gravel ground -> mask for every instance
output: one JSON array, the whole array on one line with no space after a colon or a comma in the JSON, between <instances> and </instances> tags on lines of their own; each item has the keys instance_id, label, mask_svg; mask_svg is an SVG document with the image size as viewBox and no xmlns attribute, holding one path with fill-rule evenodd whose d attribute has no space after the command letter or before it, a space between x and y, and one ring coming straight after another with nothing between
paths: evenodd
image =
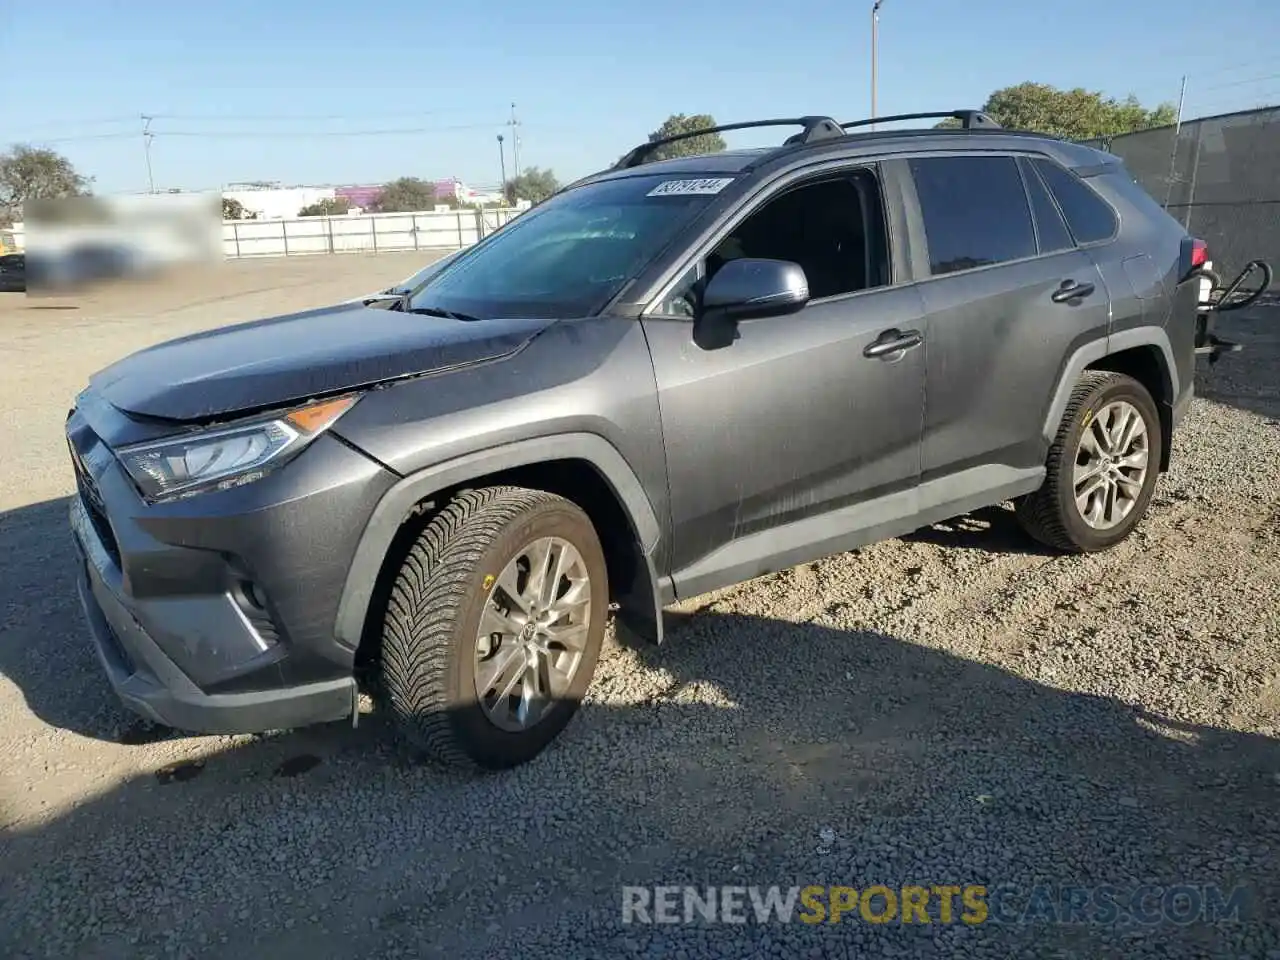
<instances>
[{"instance_id":1,"label":"gravel ground","mask_svg":"<svg viewBox=\"0 0 1280 960\"><path fill-rule=\"evenodd\" d=\"M266 737L189 737L149 729L116 706L90 651L74 596L64 501L73 484L59 429L69 400L91 370L139 345L231 320L348 297L409 274L424 258L380 256L233 264L201 296L109 294L66 311L0 299L0 451L0 955L7 957L632 957L1280 957L1280 309L1230 324L1251 349L1205 376L1145 526L1107 555L1068 559L1037 551L999 508L690 601L671 611L670 642L661 649L609 647L586 706L559 743L533 764L501 776L467 776L409 764L387 744L382 717ZM1116 888L1121 903L1142 884L1245 887L1249 898L1238 922L1052 923L1036 912L1019 922L871 924L852 914L837 924L622 924L622 886L986 885L996 920L1027 905L1034 885Z\"/></svg>"}]
</instances>

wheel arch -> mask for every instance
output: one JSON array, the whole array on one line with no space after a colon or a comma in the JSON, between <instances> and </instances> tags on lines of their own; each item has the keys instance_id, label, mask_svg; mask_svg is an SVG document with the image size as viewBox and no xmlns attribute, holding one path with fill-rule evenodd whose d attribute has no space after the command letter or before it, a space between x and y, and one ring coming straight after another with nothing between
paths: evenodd
<instances>
[{"instance_id":1,"label":"wheel arch","mask_svg":"<svg viewBox=\"0 0 1280 960\"><path fill-rule=\"evenodd\" d=\"M380 500L366 525L349 568L338 607L334 633L340 642L358 651L376 630L370 618L379 608L379 593L393 577L398 561L429 516L459 490L483 486L511 484L545 490L574 501L588 513L602 541L609 573L611 600L618 605L617 625L641 639L662 642L661 600L653 553L660 535L660 524L641 482L615 447L597 434L577 433L536 438L478 451L422 469L398 481Z\"/></svg>"},{"instance_id":2,"label":"wheel arch","mask_svg":"<svg viewBox=\"0 0 1280 960\"><path fill-rule=\"evenodd\" d=\"M1090 370L1111 371L1131 376L1146 388L1155 402L1160 421L1161 433L1160 471L1164 473L1169 467L1172 445L1174 403L1180 392L1177 369L1169 337L1162 327L1143 327L1120 332L1107 338L1083 345L1069 358L1061 375L1043 425L1043 437L1046 445L1052 443L1074 387L1082 374Z\"/></svg>"}]
</instances>

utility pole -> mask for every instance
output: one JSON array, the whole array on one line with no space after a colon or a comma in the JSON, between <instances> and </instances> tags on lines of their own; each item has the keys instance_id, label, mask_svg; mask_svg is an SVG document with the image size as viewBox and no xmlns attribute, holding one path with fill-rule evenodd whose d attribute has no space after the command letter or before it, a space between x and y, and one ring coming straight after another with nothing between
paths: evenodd
<instances>
[{"instance_id":1,"label":"utility pole","mask_svg":"<svg viewBox=\"0 0 1280 960\"><path fill-rule=\"evenodd\" d=\"M876 89L879 52L879 9L883 4L885 0L877 0L872 5L872 120L876 119ZM872 129L876 129L876 124L872 123Z\"/></svg>"},{"instance_id":2,"label":"utility pole","mask_svg":"<svg viewBox=\"0 0 1280 960\"><path fill-rule=\"evenodd\" d=\"M1175 183L1179 180L1177 168L1179 141L1184 110L1188 76L1182 75L1174 134L1171 145L1170 164L1167 180L1166 198L1164 204L1166 211L1171 201ZM1190 208L1188 207L1188 217Z\"/></svg>"},{"instance_id":3,"label":"utility pole","mask_svg":"<svg viewBox=\"0 0 1280 960\"><path fill-rule=\"evenodd\" d=\"M149 191L149 193L155 194L155 190L152 172L151 155L151 145L154 135L150 131L150 125L152 121L152 117L145 115L141 115L143 126L142 133L144 144Z\"/></svg>"},{"instance_id":4,"label":"utility pole","mask_svg":"<svg viewBox=\"0 0 1280 960\"><path fill-rule=\"evenodd\" d=\"M507 182L505 170L505 160L504 137L502 134L497 134L497 140L499 148L501 177L500 184L500 192L505 198Z\"/></svg>"},{"instance_id":5,"label":"utility pole","mask_svg":"<svg viewBox=\"0 0 1280 960\"><path fill-rule=\"evenodd\" d=\"M514 177L518 178L521 172L520 163L520 138L518 129L520 122L517 118L516 113L516 105L513 101L511 104L511 116L508 124L511 128L513 148L513 165Z\"/></svg>"}]
</instances>

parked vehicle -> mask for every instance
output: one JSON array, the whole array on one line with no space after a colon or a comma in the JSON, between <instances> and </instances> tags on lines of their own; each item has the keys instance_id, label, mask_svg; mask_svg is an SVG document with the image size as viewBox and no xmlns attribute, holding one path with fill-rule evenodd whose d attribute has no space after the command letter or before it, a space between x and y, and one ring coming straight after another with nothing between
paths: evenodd
<instances>
[{"instance_id":1,"label":"parked vehicle","mask_svg":"<svg viewBox=\"0 0 1280 960\"><path fill-rule=\"evenodd\" d=\"M55 249L31 250L27 260L27 278L32 289L54 291L68 289L107 280L117 280L141 274L150 265L140 251L125 242L86 240Z\"/></svg>"},{"instance_id":2,"label":"parked vehicle","mask_svg":"<svg viewBox=\"0 0 1280 960\"><path fill-rule=\"evenodd\" d=\"M1104 551L1130 535L1145 513L1191 395L1198 341L1198 271L1208 252L1138 186L1115 156L1063 141L1002 129L976 111L880 118L878 123L956 116L960 129L878 130L811 117L716 127L799 126L781 147L645 162L660 142L640 145L612 168L574 183L372 310L361 301L193 335L135 353L93 376L65 425L80 488L70 518L82 556L81 597L107 676L127 705L160 723L201 732L259 731L358 716L358 678L366 675L408 742L441 760L501 769L532 759L565 728L590 684L611 609L623 640L661 642L663 605L1009 500L1031 536L1064 552Z\"/></svg>"},{"instance_id":3,"label":"parked vehicle","mask_svg":"<svg viewBox=\"0 0 1280 960\"><path fill-rule=\"evenodd\" d=\"M21 292L26 290L26 272L25 255L21 253L0 254L0 292Z\"/></svg>"}]
</instances>

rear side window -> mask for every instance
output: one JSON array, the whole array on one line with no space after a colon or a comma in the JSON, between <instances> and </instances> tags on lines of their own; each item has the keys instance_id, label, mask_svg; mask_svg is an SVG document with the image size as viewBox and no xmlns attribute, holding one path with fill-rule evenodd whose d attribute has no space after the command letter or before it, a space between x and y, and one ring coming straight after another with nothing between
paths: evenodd
<instances>
[{"instance_id":1,"label":"rear side window","mask_svg":"<svg viewBox=\"0 0 1280 960\"><path fill-rule=\"evenodd\" d=\"M1015 158L974 156L921 158L909 161L922 212L932 272L934 276L1036 256L1036 244L1028 200Z\"/></svg>"},{"instance_id":2,"label":"rear side window","mask_svg":"<svg viewBox=\"0 0 1280 960\"><path fill-rule=\"evenodd\" d=\"M1082 244L1108 240L1114 236L1118 228L1118 222L1113 209L1079 178L1052 161L1038 158L1031 161L1055 197L1077 242Z\"/></svg>"},{"instance_id":3,"label":"rear side window","mask_svg":"<svg viewBox=\"0 0 1280 960\"><path fill-rule=\"evenodd\" d=\"M1052 197L1036 172L1029 166L1023 166L1023 172L1037 227L1040 253L1045 254L1074 248L1074 243L1061 214Z\"/></svg>"}]
</instances>

